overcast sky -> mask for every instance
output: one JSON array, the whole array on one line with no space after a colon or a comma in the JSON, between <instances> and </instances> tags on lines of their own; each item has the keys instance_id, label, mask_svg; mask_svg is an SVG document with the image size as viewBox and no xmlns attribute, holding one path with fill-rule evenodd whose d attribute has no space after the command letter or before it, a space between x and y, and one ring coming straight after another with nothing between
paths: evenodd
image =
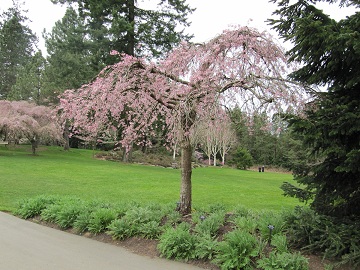
<instances>
[{"instance_id":1,"label":"overcast sky","mask_svg":"<svg viewBox=\"0 0 360 270\"><path fill-rule=\"evenodd\" d=\"M196 35L193 41L200 42L207 41L223 31L231 25L247 25L258 28L260 30L271 30L265 21L271 17L272 12L276 9L276 5L265 0L186 0L191 6L197 10L189 17L192 24L187 32ZM44 28L50 32L56 21L61 19L65 12L65 6L51 4L50 0L19 0L25 2L25 9L29 9L27 15L31 21L29 25L31 29L35 32L40 39L40 48L44 51L44 43L41 39L41 34ZM328 3L321 6L327 14L331 14L332 18L339 19L343 18L348 14L352 14L354 10L341 9L334 4L331 8ZM5 10L12 6L12 0L1 0L0 10L1 14ZM139 4L149 2L149 0L138 0ZM271 32L275 35L277 33ZM150 1L158 2L155 0Z\"/></svg>"}]
</instances>

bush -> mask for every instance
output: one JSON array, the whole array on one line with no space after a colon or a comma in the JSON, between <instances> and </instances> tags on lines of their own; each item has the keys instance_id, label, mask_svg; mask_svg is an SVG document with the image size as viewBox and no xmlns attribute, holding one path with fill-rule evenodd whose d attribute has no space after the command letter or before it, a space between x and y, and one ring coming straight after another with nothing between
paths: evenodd
<instances>
[{"instance_id":1,"label":"bush","mask_svg":"<svg viewBox=\"0 0 360 270\"><path fill-rule=\"evenodd\" d=\"M259 260L258 259L257 265L260 269L267 270L281 269L292 270L307 270L309 269L309 265L308 260L299 253L293 253L295 254L287 253L283 253L271 252L268 258L263 258Z\"/></svg>"},{"instance_id":2,"label":"bush","mask_svg":"<svg viewBox=\"0 0 360 270\"><path fill-rule=\"evenodd\" d=\"M222 269L251 269L252 265L252 259L259 255L259 246L257 241L255 237L248 233L243 231L238 230L234 230L224 236L224 241L219 243L217 247L217 254L213 262L217 265Z\"/></svg>"},{"instance_id":3,"label":"bush","mask_svg":"<svg viewBox=\"0 0 360 270\"><path fill-rule=\"evenodd\" d=\"M46 195L41 195L36 197L24 200L20 202L16 210L15 210L14 214L24 219L26 219L34 217L41 214L42 210L43 210L50 204L52 204L59 200L58 197Z\"/></svg>"},{"instance_id":4,"label":"bush","mask_svg":"<svg viewBox=\"0 0 360 270\"><path fill-rule=\"evenodd\" d=\"M90 232L95 234L103 232L111 222L117 218L117 214L115 210L110 208L99 208L90 214L90 218L87 227Z\"/></svg>"},{"instance_id":5,"label":"bush","mask_svg":"<svg viewBox=\"0 0 360 270\"><path fill-rule=\"evenodd\" d=\"M202 235L196 237L195 250L195 257L199 259L211 260L214 259L216 252L218 243L216 239L215 239L209 235Z\"/></svg>"},{"instance_id":6,"label":"bush","mask_svg":"<svg viewBox=\"0 0 360 270\"><path fill-rule=\"evenodd\" d=\"M156 239L161 235L162 229L157 221L151 221L144 223L140 224L140 225L137 230L141 237L143 237L149 239Z\"/></svg>"},{"instance_id":7,"label":"bush","mask_svg":"<svg viewBox=\"0 0 360 270\"><path fill-rule=\"evenodd\" d=\"M117 219L113 220L107 228L108 230L106 233L111 236L115 240L122 240L130 237L134 235L134 230L133 226L129 221L124 218L120 219Z\"/></svg>"},{"instance_id":8,"label":"bush","mask_svg":"<svg viewBox=\"0 0 360 270\"><path fill-rule=\"evenodd\" d=\"M248 150L242 148L238 148L235 153L232 160L228 164L235 165L237 169L240 169L245 170L253 165L253 159L251 155Z\"/></svg>"},{"instance_id":9,"label":"bush","mask_svg":"<svg viewBox=\"0 0 360 270\"><path fill-rule=\"evenodd\" d=\"M187 261L195 258L195 246L196 240L194 236L190 232L190 225L187 223L182 223L176 228L168 228L160 237L159 241L158 248L162 256L168 259L183 260Z\"/></svg>"},{"instance_id":10,"label":"bush","mask_svg":"<svg viewBox=\"0 0 360 270\"><path fill-rule=\"evenodd\" d=\"M322 215L317 214L312 210L308 208L297 207L294 211L286 216L287 229L291 246L299 247L312 252L322 252L325 258L333 258L342 259L344 263L351 263L354 265L360 265L360 244L358 240L360 239L360 226L358 221L342 219L337 219Z\"/></svg>"},{"instance_id":11,"label":"bush","mask_svg":"<svg viewBox=\"0 0 360 270\"><path fill-rule=\"evenodd\" d=\"M73 201L69 201L64 203L61 207L59 211L56 215L56 218L55 223L59 225L60 228L65 229L72 227L73 227L74 223L79 215L83 212L84 208L84 206L81 202L77 200Z\"/></svg>"},{"instance_id":12,"label":"bush","mask_svg":"<svg viewBox=\"0 0 360 270\"><path fill-rule=\"evenodd\" d=\"M195 227L195 232L201 235L208 235L212 237L216 236L220 227L224 224L224 213L222 212L216 212L205 218L204 220L199 222Z\"/></svg>"}]
</instances>

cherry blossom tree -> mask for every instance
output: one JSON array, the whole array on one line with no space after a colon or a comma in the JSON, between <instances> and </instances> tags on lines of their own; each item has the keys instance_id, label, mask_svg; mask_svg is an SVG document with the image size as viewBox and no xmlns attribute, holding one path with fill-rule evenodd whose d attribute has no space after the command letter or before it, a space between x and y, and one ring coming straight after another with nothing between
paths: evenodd
<instances>
[{"instance_id":1,"label":"cherry blossom tree","mask_svg":"<svg viewBox=\"0 0 360 270\"><path fill-rule=\"evenodd\" d=\"M62 120L71 119L73 127L90 134L96 134L105 129L121 130L120 145L129 148L133 144L149 144L141 140L146 135L152 135L156 129L161 128L168 131L165 139L173 145L176 141L181 151L181 168L180 213L185 214L191 213L191 178L192 172L191 159L193 147L191 143L192 136L201 119L205 118L218 104L240 104L243 111L251 112L260 109L265 111L284 110L287 104L301 105L303 89L284 78L288 69L286 57L282 49L269 34L247 27L235 27L224 32L208 42L202 44L182 43L167 56L163 61L155 62L122 54L121 61L102 70L95 80L76 90L68 90L62 95L58 110L62 112Z\"/></svg>"},{"instance_id":2,"label":"cherry blossom tree","mask_svg":"<svg viewBox=\"0 0 360 270\"><path fill-rule=\"evenodd\" d=\"M25 101L12 101L0 100L0 134L2 133L5 139L6 140L15 142L20 140L22 138L26 138L31 143L32 149L32 153L35 155L39 143L60 142L62 141L62 135L60 131L60 127L52 116L53 109L43 106L38 106L32 103Z\"/></svg>"}]
</instances>

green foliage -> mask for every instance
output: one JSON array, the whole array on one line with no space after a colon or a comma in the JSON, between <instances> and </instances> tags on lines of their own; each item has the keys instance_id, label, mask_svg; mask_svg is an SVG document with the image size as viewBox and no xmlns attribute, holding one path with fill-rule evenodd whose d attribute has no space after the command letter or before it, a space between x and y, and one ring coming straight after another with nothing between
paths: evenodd
<instances>
[{"instance_id":1,"label":"green foliage","mask_svg":"<svg viewBox=\"0 0 360 270\"><path fill-rule=\"evenodd\" d=\"M157 221L153 220L152 220L145 223L141 223L138 228L137 230L141 237L149 239L157 239L161 234L163 230L162 229L162 228Z\"/></svg>"},{"instance_id":2,"label":"green foliage","mask_svg":"<svg viewBox=\"0 0 360 270\"><path fill-rule=\"evenodd\" d=\"M36 197L27 199L20 202L18 207L14 213L14 214L19 216L22 218L26 219L34 217L41 214L44 209L50 205L58 201L58 197L52 196L41 195Z\"/></svg>"},{"instance_id":3,"label":"green foliage","mask_svg":"<svg viewBox=\"0 0 360 270\"><path fill-rule=\"evenodd\" d=\"M195 253L196 239L190 232L190 225L187 223L181 223L175 228L168 228L160 237L159 241L158 248L162 256L168 259L183 260L187 261L195 258Z\"/></svg>"},{"instance_id":4,"label":"green foliage","mask_svg":"<svg viewBox=\"0 0 360 270\"><path fill-rule=\"evenodd\" d=\"M21 10L19 5L14 4L11 8L4 12L0 16L0 64L1 68L0 71L0 99L7 99L12 87L15 85L19 71L29 62L33 55L37 40L36 36L27 25L29 20L24 14L26 11Z\"/></svg>"},{"instance_id":5,"label":"green foliage","mask_svg":"<svg viewBox=\"0 0 360 270\"><path fill-rule=\"evenodd\" d=\"M296 247L300 247L311 252L322 252L326 258L336 258L359 265L359 246L358 239L360 239L360 227L357 221L350 220L336 219L328 216L320 215L309 209L305 208L296 208L293 213L289 213L286 217L287 234L291 245Z\"/></svg>"},{"instance_id":6,"label":"green foliage","mask_svg":"<svg viewBox=\"0 0 360 270\"><path fill-rule=\"evenodd\" d=\"M233 221L234 224L237 229L253 234L256 232L258 224L256 220L250 217L238 216Z\"/></svg>"},{"instance_id":7,"label":"green foliage","mask_svg":"<svg viewBox=\"0 0 360 270\"><path fill-rule=\"evenodd\" d=\"M56 214L56 218L55 223L59 225L59 227L63 229L67 229L71 227L73 227L74 223L79 215L83 212L84 207L80 201L78 200L68 200L70 201L65 201L61 206L58 213Z\"/></svg>"},{"instance_id":8,"label":"green foliage","mask_svg":"<svg viewBox=\"0 0 360 270\"><path fill-rule=\"evenodd\" d=\"M230 232L224 236L224 241L220 242L217 247L217 254L213 262L217 265L223 270L228 269L252 269L252 259L256 257L259 253L259 247L258 242L255 237L248 233L243 231L235 230Z\"/></svg>"},{"instance_id":9,"label":"green foliage","mask_svg":"<svg viewBox=\"0 0 360 270\"><path fill-rule=\"evenodd\" d=\"M41 219L47 222L56 223L57 217L59 212L60 212L62 208L62 204L49 204L51 205L47 205L45 209L42 210L41 215Z\"/></svg>"},{"instance_id":10,"label":"green foliage","mask_svg":"<svg viewBox=\"0 0 360 270\"><path fill-rule=\"evenodd\" d=\"M111 236L112 236L113 239L122 240L130 237L134 235L134 228L132 223L128 220L124 218L120 219L116 219L110 223L111 224L107 227L108 231L106 233Z\"/></svg>"},{"instance_id":11,"label":"green foliage","mask_svg":"<svg viewBox=\"0 0 360 270\"><path fill-rule=\"evenodd\" d=\"M286 222L285 221L283 216L281 212L263 211L259 214L259 218L257 219L258 227L259 230L263 239L268 240L270 239L270 232L269 225L273 226L272 232L271 233L272 235L281 234L284 230Z\"/></svg>"},{"instance_id":12,"label":"green foliage","mask_svg":"<svg viewBox=\"0 0 360 270\"><path fill-rule=\"evenodd\" d=\"M90 214L90 218L87 227L89 231L90 232L95 234L103 232L109 226L111 222L117 218L117 214L115 210L116 209L106 208L99 208L94 211ZM79 223L78 226L80 225Z\"/></svg>"},{"instance_id":13,"label":"green foliage","mask_svg":"<svg viewBox=\"0 0 360 270\"><path fill-rule=\"evenodd\" d=\"M221 212L216 212L208 216L204 216L204 220L199 222L195 227L195 232L200 235L207 235L213 237L217 235L219 228L223 225L225 220L224 219L225 213L220 211Z\"/></svg>"},{"instance_id":14,"label":"green foliage","mask_svg":"<svg viewBox=\"0 0 360 270\"><path fill-rule=\"evenodd\" d=\"M245 170L253 165L253 160L250 154L247 150L242 148L238 148L236 152L233 156L233 159L228 163L235 165L237 169L240 169Z\"/></svg>"},{"instance_id":15,"label":"green foliage","mask_svg":"<svg viewBox=\"0 0 360 270\"><path fill-rule=\"evenodd\" d=\"M196 235L195 252L195 257L199 259L210 260L214 259L217 252L218 241L209 235L207 234L202 234L197 236Z\"/></svg>"},{"instance_id":16,"label":"green foliage","mask_svg":"<svg viewBox=\"0 0 360 270\"><path fill-rule=\"evenodd\" d=\"M77 217L73 225L73 227L78 231L76 232L82 233L89 229L88 228L90 221L91 217L91 213L89 210L85 209L84 212L80 213Z\"/></svg>"},{"instance_id":17,"label":"green foliage","mask_svg":"<svg viewBox=\"0 0 360 270\"><path fill-rule=\"evenodd\" d=\"M356 12L339 21L335 20L316 7L317 0L313 1L305 0L288 5L289 1L282 1L278 0L279 8L275 13L277 19L270 21L282 37L292 42L294 46L289 52L290 60L301 62L301 67L289 76L305 85L319 85L328 87L328 91L318 93L306 109L304 117L291 117L290 124L295 133L301 138L307 148L311 150L311 156L306 157L307 164L303 164L294 172L298 182L305 185L307 191L315 194L314 199L311 205L318 213L336 217L353 218L360 218L358 208L360 201L360 167L358 166L360 158L360 148L359 144L360 136L360 98L359 93L360 81L359 70L360 52L359 48L360 41L358 31L360 24L360 13ZM340 3L357 6L358 1L340 1Z\"/></svg>"},{"instance_id":18,"label":"green foliage","mask_svg":"<svg viewBox=\"0 0 360 270\"><path fill-rule=\"evenodd\" d=\"M259 260L258 259L257 265L260 269L267 270L283 269L288 270L307 270L309 269L309 265L308 260L299 253L293 253L293 254L285 252L283 253L271 252L268 258L263 258Z\"/></svg>"},{"instance_id":19,"label":"green foliage","mask_svg":"<svg viewBox=\"0 0 360 270\"><path fill-rule=\"evenodd\" d=\"M288 252L287 236L281 234L277 234L273 236L271 241L271 245L275 247L277 252L279 253L283 253Z\"/></svg>"}]
</instances>

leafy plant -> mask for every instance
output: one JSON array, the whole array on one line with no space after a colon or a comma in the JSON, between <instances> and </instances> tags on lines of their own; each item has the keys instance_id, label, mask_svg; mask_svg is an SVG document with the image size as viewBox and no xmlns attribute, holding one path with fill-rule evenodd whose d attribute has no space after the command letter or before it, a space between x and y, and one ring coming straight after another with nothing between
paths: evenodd
<instances>
[{"instance_id":1,"label":"leafy plant","mask_svg":"<svg viewBox=\"0 0 360 270\"><path fill-rule=\"evenodd\" d=\"M99 208L90 214L90 219L87 227L89 231L96 234L105 231L105 230L110 223L117 218L117 214L115 210L110 208Z\"/></svg>"},{"instance_id":2,"label":"leafy plant","mask_svg":"<svg viewBox=\"0 0 360 270\"><path fill-rule=\"evenodd\" d=\"M80 233L81 233L85 232L88 228L90 222L91 216L91 212L88 210L83 210L85 211L79 214L74 222L73 227Z\"/></svg>"},{"instance_id":3,"label":"leafy plant","mask_svg":"<svg viewBox=\"0 0 360 270\"><path fill-rule=\"evenodd\" d=\"M133 226L127 219L123 218L121 219L117 219L113 220L107 228L108 230L106 233L111 236L115 240L122 240L130 237L134 235L134 230Z\"/></svg>"},{"instance_id":4,"label":"leafy plant","mask_svg":"<svg viewBox=\"0 0 360 270\"><path fill-rule=\"evenodd\" d=\"M196 240L194 236L190 232L190 225L187 223L182 223L175 228L168 228L160 237L159 241L158 248L162 256L168 259L183 260L187 261L195 258L195 246Z\"/></svg>"},{"instance_id":5,"label":"leafy plant","mask_svg":"<svg viewBox=\"0 0 360 270\"><path fill-rule=\"evenodd\" d=\"M36 197L23 200L24 201L20 202L17 208L14 213L16 215L24 219L26 219L34 217L41 214L42 210L43 210L49 205L55 203L58 199L58 197L46 195L41 195Z\"/></svg>"},{"instance_id":6,"label":"leafy plant","mask_svg":"<svg viewBox=\"0 0 360 270\"><path fill-rule=\"evenodd\" d=\"M144 223L140 224L137 230L140 235L141 236L145 238L152 239L157 239L160 235L162 231L162 229L158 222L156 221L151 221Z\"/></svg>"},{"instance_id":7,"label":"leafy plant","mask_svg":"<svg viewBox=\"0 0 360 270\"><path fill-rule=\"evenodd\" d=\"M204 215L204 219L198 223L197 224L195 228L195 232L201 235L208 235L212 237L216 236L220 226L224 224L224 213L222 212L216 212L206 217Z\"/></svg>"},{"instance_id":8,"label":"leafy plant","mask_svg":"<svg viewBox=\"0 0 360 270\"><path fill-rule=\"evenodd\" d=\"M222 269L251 269L252 263L252 259L259 254L259 246L256 238L252 235L246 232L238 230L233 230L235 231L230 232L224 236L224 241L220 242L217 247L217 254L213 262L217 265Z\"/></svg>"},{"instance_id":9,"label":"leafy plant","mask_svg":"<svg viewBox=\"0 0 360 270\"><path fill-rule=\"evenodd\" d=\"M272 237L271 245L275 247L277 252L279 253L283 253L288 252L287 237L285 235L279 234L277 234Z\"/></svg>"},{"instance_id":10,"label":"leafy plant","mask_svg":"<svg viewBox=\"0 0 360 270\"><path fill-rule=\"evenodd\" d=\"M195 254L196 258L201 259L210 260L214 259L217 250L217 246L218 244L217 240L212 237L209 235L205 234L205 235L198 236L196 237L195 250Z\"/></svg>"},{"instance_id":11,"label":"leafy plant","mask_svg":"<svg viewBox=\"0 0 360 270\"><path fill-rule=\"evenodd\" d=\"M60 209L56 216L56 224L58 224L60 228L65 229L72 227L78 216L83 212L84 206L78 201L70 201L63 204Z\"/></svg>"},{"instance_id":12,"label":"leafy plant","mask_svg":"<svg viewBox=\"0 0 360 270\"><path fill-rule=\"evenodd\" d=\"M257 261L257 267L264 270L284 269L289 270L307 270L309 269L309 265L308 260L299 253L295 253L293 254L285 252L286 253L271 252L268 258L263 258Z\"/></svg>"}]
</instances>

